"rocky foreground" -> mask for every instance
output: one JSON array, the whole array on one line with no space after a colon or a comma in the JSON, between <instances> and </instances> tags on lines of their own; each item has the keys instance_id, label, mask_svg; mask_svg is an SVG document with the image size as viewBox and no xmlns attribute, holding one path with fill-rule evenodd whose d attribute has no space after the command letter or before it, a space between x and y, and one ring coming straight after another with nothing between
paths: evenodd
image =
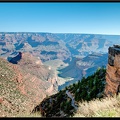
<instances>
[{"instance_id":1,"label":"rocky foreground","mask_svg":"<svg viewBox=\"0 0 120 120\"><path fill-rule=\"evenodd\" d=\"M48 96L57 92L57 81L55 81L55 77L53 73L50 77L50 74L53 72L49 70L47 66L42 65L41 61L30 54L28 53L19 53L16 57L11 59L11 62L16 61L17 64L10 63L4 59L2 58L0 58L0 116L7 116L7 117L16 115L21 112L25 113L28 112L30 113L39 102L43 100L46 96ZM16 59L16 58L20 58L21 59Z\"/></svg>"}]
</instances>

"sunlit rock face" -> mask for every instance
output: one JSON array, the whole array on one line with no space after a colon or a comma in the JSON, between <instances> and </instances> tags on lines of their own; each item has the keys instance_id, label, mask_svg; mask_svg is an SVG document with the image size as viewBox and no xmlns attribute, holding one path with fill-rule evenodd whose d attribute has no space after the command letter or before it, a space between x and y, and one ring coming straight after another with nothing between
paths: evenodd
<instances>
[{"instance_id":1,"label":"sunlit rock face","mask_svg":"<svg viewBox=\"0 0 120 120\"><path fill-rule=\"evenodd\" d=\"M20 111L31 112L34 107L35 106L41 102L46 96L49 96L58 92L57 89L58 88L57 81L57 77L52 70L49 69L49 66L47 66L43 65L40 59L41 58L36 57L29 53L25 52L19 52L19 54L11 59L9 62L6 60L2 58L0 58L0 88L1 86L0 93L0 116L12 117L11 116L11 112L15 114L18 114Z\"/></svg>"},{"instance_id":2,"label":"sunlit rock face","mask_svg":"<svg viewBox=\"0 0 120 120\"><path fill-rule=\"evenodd\" d=\"M106 83L105 90L105 94L108 95L118 94L120 91L120 46L118 45L114 45L113 47L109 47L108 52L109 53L108 58L108 63L106 73Z\"/></svg>"}]
</instances>

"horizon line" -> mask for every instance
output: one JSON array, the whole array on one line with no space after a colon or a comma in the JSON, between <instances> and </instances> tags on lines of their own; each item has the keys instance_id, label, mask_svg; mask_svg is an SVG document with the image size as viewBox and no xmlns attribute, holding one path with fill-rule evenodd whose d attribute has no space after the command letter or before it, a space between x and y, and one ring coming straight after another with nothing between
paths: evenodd
<instances>
[{"instance_id":1,"label":"horizon line","mask_svg":"<svg viewBox=\"0 0 120 120\"><path fill-rule=\"evenodd\" d=\"M57 32L59 33L51 32L23 32L25 31L21 32L16 32L18 31L14 32L0 32L1 33L43 33L56 34L90 34L103 35L120 35L120 34L110 34L104 33L106 34L102 33L73 33L69 32L71 33L67 33Z\"/></svg>"}]
</instances>

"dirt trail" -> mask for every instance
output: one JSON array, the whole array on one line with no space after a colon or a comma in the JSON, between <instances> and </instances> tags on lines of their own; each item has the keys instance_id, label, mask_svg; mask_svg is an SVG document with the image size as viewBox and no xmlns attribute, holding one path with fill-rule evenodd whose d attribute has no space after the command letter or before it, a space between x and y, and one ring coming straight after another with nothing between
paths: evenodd
<instances>
[{"instance_id":1,"label":"dirt trail","mask_svg":"<svg viewBox=\"0 0 120 120\"><path fill-rule=\"evenodd\" d=\"M77 106L75 106L75 101L71 94L70 95L70 91L69 93L67 89L66 93L68 96L68 97L72 99L71 105L77 110Z\"/></svg>"}]
</instances>

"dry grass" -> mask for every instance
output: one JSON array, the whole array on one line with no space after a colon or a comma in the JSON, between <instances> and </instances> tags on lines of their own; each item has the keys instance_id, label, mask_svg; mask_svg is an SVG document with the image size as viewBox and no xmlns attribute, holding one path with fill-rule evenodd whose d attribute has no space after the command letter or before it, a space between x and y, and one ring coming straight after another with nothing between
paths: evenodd
<instances>
[{"instance_id":1,"label":"dry grass","mask_svg":"<svg viewBox=\"0 0 120 120\"><path fill-rule=\"evenodd\" d=\"M101 99L102 100L96 99L88 102L86 101L81 102L83 103L79 103L79 107L77 111L73 117L120 117L120 94L116 97L117 96L112 97L108 97Z\"/></svg>"},{"instance_id":2,"label":"dry grass","mask_svg":"<svg viewBox=\"0 0 120 120\"><path fill-rule=\"evenodd\" d=\"M24 111L26 112L20 112L16 113L12 112L8 114L6 113L7 114L2 114L0 117L11 117L12 118L17 117L15 118L20 117L42 117L40 112L32 113L28 112Z\"/></svg>"},{"instance_id":3,"label":"dry grass","mask_svg":"<svg viewBox=\"0 0 120 120\"><path fill-rule=\"evenodd\" d=\"M40 112L35 112L37 113L31 113L33 114L27 113L20 113L15 116L12 117L41 117L41 116Z\"/></svg>"}]
</instances>

